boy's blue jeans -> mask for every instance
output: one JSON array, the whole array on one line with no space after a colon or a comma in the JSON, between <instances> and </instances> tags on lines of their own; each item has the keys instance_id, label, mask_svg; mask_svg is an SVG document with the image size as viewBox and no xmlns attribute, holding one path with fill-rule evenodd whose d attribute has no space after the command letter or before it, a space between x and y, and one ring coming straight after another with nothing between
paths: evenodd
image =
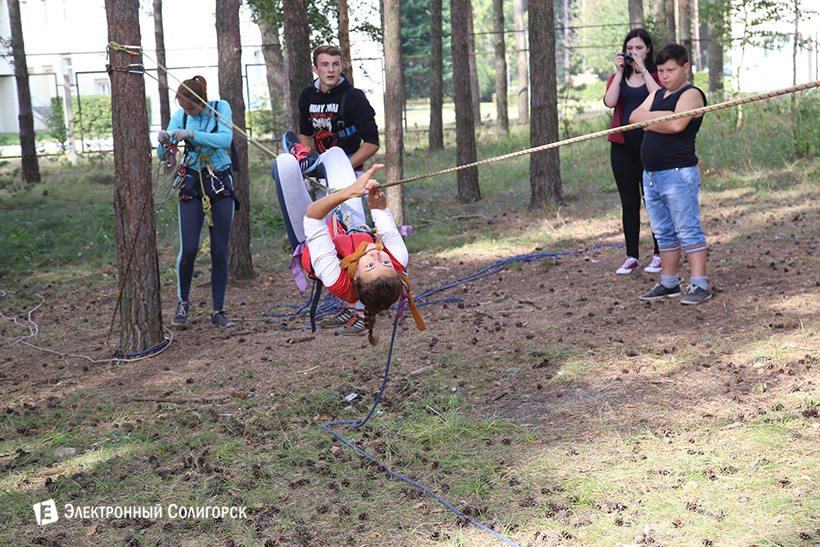
<instances>
[{"instance_id":1,"label":"boy's blue jeans","mask_svg":"<svg viewBox=\"0 0 820 547\"><path fill-rule=\"evenodd\" d=\"M644 171L643 176L645 203L652 230L658 242L659 250L663 252L674 251L682 247L688 253L706 249L705 235L700 224L699 195L700 178L698 166L693 166L660 171Z\"/></svg>"}]
</instances>

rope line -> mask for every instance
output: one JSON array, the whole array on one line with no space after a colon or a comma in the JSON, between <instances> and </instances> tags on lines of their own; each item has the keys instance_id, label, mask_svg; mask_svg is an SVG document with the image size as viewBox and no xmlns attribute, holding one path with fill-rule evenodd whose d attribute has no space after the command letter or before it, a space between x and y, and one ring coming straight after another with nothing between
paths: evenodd
<instances>
[{"instance_id":1,"label":"rope line","mask_svg":"<svg viewBox=\"0 0 820 547\"><path fill-rule=\"evenodd\" d=\"M445 174L538 152L544 151L563 146L614 134L659 124L674 120L691 117L701 114L784 95L813 88L820 87L820 80L804 84L800 84L782 89L699 108L654 119L592 133L539 146L442 170L403 179L393 182L382 184L378 187L384 188Z\"/></svg>"}]
</instances>

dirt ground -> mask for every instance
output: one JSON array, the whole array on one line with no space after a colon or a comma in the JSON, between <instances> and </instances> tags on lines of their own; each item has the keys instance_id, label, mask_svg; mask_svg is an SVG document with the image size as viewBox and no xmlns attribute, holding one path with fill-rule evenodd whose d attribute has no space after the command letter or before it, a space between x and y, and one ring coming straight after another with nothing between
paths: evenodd
<instances>
[{"instance_id":1,"label":"dirt ground","mask_svg":"<svg viewBox=\"0 0 820 547\"><path fill-rule=\"evenodd\" d=\"M645 426L660 433L709 416L737 423L761 414L775 400L795 392L816 393L820 374L820 340L817 335L820 288L818 220L820 196L815 192L782 202L741 189L714 195L704 206L704 224L709 244L708 275L715 298L699 306L682 306L679 299L642 303L637 297L658 282L658 274L614 275L623 258L623 248L595 245L621 243L618 221L605 231L574 238L576 251L556 259L524 262L432 295L428 300L458 299L420 307L428 330L419 334L407 313L400 323L387 399L400 396L399 390L409 376L446 366L455 357L476 367L461 367L453 376L454 389L466 390L478 416L500 415L551 439L586 439L600 431L602 417L613 431ZM263 271L255 281L229 283L227 312L239 325L220 331L208 323L209 287L206 270L194 280L192 323L185 329L175 330L172 344L158 356L129 363L92 362L78 357L61 357L20 344L0 346L0 386L4 407L42 406L54 401L127 403L135 398L222 398L238 393L285 405L290 393L322 388L378 390L391 323L389 316L379 319L380 349L370 349L365 336L341 337L320 330L308 341L309 331L284 329L267 318L266 309L278 305L303 304L283 266L282 272ZM100 359L110 356L111 342L104 344L117 291L112 287L65 294L59 287L24 287L32 305L9 309L0 298L4 342L26 334L26 313L40 302L33 293L43 294L44 304L30 316L40 330L28 343ZM447 259L427 252L411 257L415 294L468 276L504 257L551 251L547 249L513 249L505 256ZM540 221L536 215L520 214L494 218L514 232ZM164 314L169 323L175 288L163 287ZM305 314L283 320L290 326L304 325ZM681 266L681 277L688 278L688 267ZM16 315L19 326L7 319Z\"/></svg>"}]
</instances>

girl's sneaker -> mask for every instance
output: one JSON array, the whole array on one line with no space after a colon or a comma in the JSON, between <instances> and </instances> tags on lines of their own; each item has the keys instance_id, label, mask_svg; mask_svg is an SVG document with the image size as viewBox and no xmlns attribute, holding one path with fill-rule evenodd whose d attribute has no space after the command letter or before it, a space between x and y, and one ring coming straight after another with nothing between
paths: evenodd
<instances>
[{"instance_id":1,"label":"girl's sneaker","mask_svg":"<svg viewBox=\"0 0 820 547\"><path fill-rule=\"evenodd\" d=\"M353 314L344 326L338 328L334 331L334 335L340 336L351 335L357 335L361 333L365 330L365 326L363 318L357 314Z\"/></svg>"},{"instance_id":2,"label":"girl's sneaker","mask_svg":"<svg viewBox=\"0 0 820 547\"><path fill-rule=\"evenodd\" d=\"M211 323L218 326L223 327L229 327L234 326L234 322L229 319L225 314L223 310L219 312L211 315Z\"/></svg>"},{"instance_id":3,"label":"girl's sneaker","mask_svg":"<svg viewBox=\"0 0 820 547\"><path fill-rule=\"evenodd\" d=\"M650 263L644 269L645 272L650 273L658 273L662 271L662 260L660 255L654 255L654 256Z\"/></svg>"},{"instance_id":4,"label":"girl's sneaker","mask_svg":"<svg viewBox=\"0 0 820 547\"><path fill-rule=\"evenodd\" d=\"M634 258L628 256L623 264L620 268L616 270L616 274L629 274L636 270L640 268L639 262Z\"/></svg>"}]
</instances>

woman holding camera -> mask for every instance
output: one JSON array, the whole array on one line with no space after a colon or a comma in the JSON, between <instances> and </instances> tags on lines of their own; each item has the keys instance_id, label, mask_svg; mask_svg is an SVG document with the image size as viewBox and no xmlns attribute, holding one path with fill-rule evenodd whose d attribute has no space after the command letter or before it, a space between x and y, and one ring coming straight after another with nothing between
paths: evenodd
<instances>
[{"instance_id":1,"label":"woman holding camera","mask_svg":"<svg viewBox=\"0 0 820 547\"><path fill-rule=\"evenodd\" d=\"M645 29L635 28L626 35L621 52L616 53L614 60L616 71L608 80L604 100L606 106L614 109L611 128L628 125L631 114L650 94L661 88L654 59L654 50L651 38ZM640 267L639 261L640 211L642 199L642 178L643 166L640 155L643 132L642 128L626 132L610 134L608 139L611 143L611 163L622 205L622 219L626 248L626 260L616 273L628 274ZM653 258L644 270L649 273L661 272L661 257L653 234L654 252Z\"/></svg>"}]
</instances>

